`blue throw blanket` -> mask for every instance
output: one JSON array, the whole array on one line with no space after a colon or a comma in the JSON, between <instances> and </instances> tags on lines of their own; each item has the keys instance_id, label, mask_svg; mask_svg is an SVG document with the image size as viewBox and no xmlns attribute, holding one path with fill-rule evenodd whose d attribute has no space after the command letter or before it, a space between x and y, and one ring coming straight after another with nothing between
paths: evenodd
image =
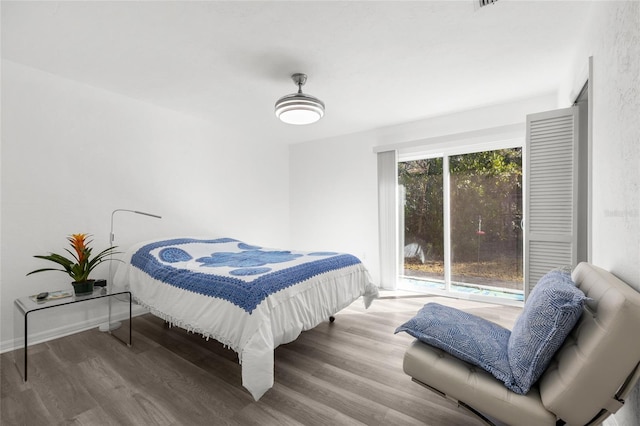
<instances>
[{"instance_id":1,"label":"blue throw blanket","mask_svg":"<svg viewBox=\"0 0 640 426\"><path fill-rule=\"evenodd\" d=\"M247 244L231 238L223 238L208 240L181 238L150 243L142 247L132 256L131 264L158 281L196 293L226 300L241 308L250 314L266 297L283 289L304 281L316 275L361 263L359 259L353 255L330 252L302 252L268 249Z\"/></svg>"}]
</instances>

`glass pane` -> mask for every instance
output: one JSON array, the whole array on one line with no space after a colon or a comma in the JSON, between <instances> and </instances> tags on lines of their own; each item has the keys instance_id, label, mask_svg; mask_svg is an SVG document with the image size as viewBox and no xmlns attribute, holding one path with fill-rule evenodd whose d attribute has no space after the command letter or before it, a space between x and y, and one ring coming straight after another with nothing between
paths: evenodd
<instances>
[{"instance_id":1,"label":"glass pane","mask_svg":"<svg viewBox=\"0 0 640 426\"><path fill-rule=\"evenodd\" d=\"M400 192L403 203L404 216L400 215L402 223L403 251L403 258L404 278L399 280L401 288L416 290L444 289L444 263L443 214L443 158L431 158L398 163Z\"/></svg>"},{"instance_id":2,"label":"glass pane","mask_svg":"<svg viewBox=\"0 0 640 426\"><path fill-rule=\"evenodd\" d=\"M514 148L453 156L449 157L450 176L451 230L451 278L452 290L478 293L522 300L521 296L523 288L522 253L523 242L521 225L522 215L522 149Z\"/></svg>"}]
</instances>

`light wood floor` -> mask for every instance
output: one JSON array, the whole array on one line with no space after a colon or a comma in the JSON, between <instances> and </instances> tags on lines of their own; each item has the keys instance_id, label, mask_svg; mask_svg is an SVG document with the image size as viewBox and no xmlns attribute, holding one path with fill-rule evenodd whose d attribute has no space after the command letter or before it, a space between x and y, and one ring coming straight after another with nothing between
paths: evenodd
<instances>
[{"instance_id":1,"label":"light wood floor","mask_svg":"<svg viewBox=\"0 0 640 426\"><path fill-rule=\"evenodd\" d=\"M316 425L478 425L483 424L455 405L412 382L402 371L402 360L405 348L413 339L404 333L393 335L394 328L413 316L426 302L433 301L461 308L510 328L520 312L519 308L437 297L395 298L376 299L369 310L364 310L360 299L337 315L335 323L325 322L302 334L296 341L279 347L275 352L275 385L257 403L241 385L241 373L236 354L215 341L210 341L176 328L166 328L161 320L148 314L133 320L133 346L128 348L112 337L95 329L30 347L29 381L23 384L10 352L1 355L1 402L0 425L47 425L70 424L99 425Z\"/></svg>"}]
</instances>

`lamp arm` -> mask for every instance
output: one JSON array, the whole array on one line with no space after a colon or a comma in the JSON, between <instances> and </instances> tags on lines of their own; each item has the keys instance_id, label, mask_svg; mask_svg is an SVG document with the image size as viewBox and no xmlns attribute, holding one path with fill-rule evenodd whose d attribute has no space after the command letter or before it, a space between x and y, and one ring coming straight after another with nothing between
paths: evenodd
<instances>
[{"instance_id":1,"label":"lamp arm","mask_svg":"<svg viewBox=\"0 0 640 426\"><path fill-rule=\"evenodd\" d=\"M113 226L114 220L114 216L116 212L129 212L137 214L144 215L160 219L163 217L161 216L150 213L135 210L125 209L116 209L112 211L111 218L110 228L109 241L110 246L113 246L114 239Z\"/></svg>"}]
</instances>

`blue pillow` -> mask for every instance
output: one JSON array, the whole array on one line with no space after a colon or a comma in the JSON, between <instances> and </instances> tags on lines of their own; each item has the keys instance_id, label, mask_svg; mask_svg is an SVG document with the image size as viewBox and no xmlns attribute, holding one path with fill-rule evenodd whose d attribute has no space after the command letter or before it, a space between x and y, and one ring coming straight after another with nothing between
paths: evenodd
<instances>
[{"instance_id":1,"label":"blue pillow","mask_svg":"<svg viewBox=\"0 0 640 426\"><path fill-rule=\"evenodd\" d=\"M508 360L507 347L511 331L492 322L460 310L435 303L429 303L419 310L416 316L396 329L395 334L404 331L423 342L443 350L456 357L479 367L490 373L513 391L519 390L514 384L513 378Z\"/></svg>"},{"instance_id":2,"label":"blue pillow","mask_svg":"<svg viewBox=\"0 0 640 426\"><path fill-rule=\"evenodd\" d=\"M530 293L523 310L512 329L508 344L508 359L515 382L523 394L528 392L531 387L539 378L546 369L554 355L571 331L582 314L584 301L586 297L582 291L575 286L569 273L555 269L542 277Z\"/></svg>"}]
</instances>

